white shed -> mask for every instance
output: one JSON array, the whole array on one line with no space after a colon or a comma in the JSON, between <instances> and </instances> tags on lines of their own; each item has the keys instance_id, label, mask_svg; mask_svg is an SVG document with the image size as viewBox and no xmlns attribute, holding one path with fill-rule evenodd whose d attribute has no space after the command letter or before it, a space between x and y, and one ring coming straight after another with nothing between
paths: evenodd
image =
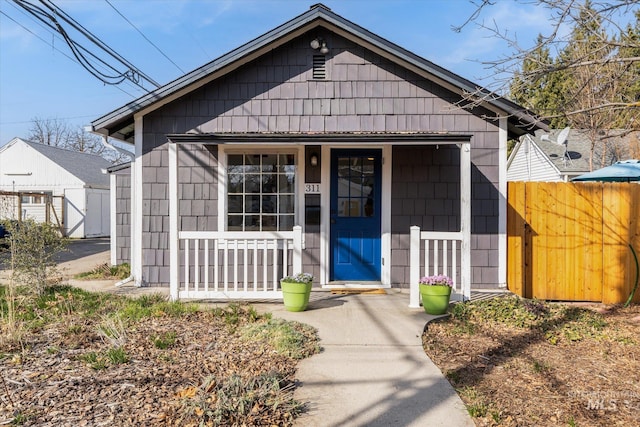
<instances>
[{"instance_id":1,"label":"white shed","mask_svg":"<svg viewBox=\"0 0 640 427\"><path fill-rule=\"evenodd\" d=\"M20 203L20 215L24 218L30 217L38 221L44 221L45 199L36 194L53 196L56 215L62 216L61 221L66 236L74 238L99 237L110 236L110 212L109 177L101 171L111 166L110 162L99 156L27 141L19 138L15 138L0 149L0 191L31 193L22 197Z\"/></svg>"}]
</instances>

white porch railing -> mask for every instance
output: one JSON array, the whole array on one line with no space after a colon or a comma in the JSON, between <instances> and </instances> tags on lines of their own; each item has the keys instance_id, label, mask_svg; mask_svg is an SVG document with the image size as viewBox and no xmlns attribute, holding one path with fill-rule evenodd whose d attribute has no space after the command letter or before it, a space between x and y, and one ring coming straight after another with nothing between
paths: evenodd
<instances>
[{"instance_id":1,"label":"white porch railing","mask_svg":"<svg viewBox=\"0 0 640 427\"><path fill-rule=\"evenodd\" d=\"M451 277L454 283L452 291L452 300L462 300L466 301L470 299L470 255L469 244L463 232L446 232L420 231L419 227L413 225L410 229L410 300L409 307L416 308L420 307L419 277L442 274Z\"/></svg>"},{"instance_id":2,"label":"white porch railing","mask_svg":"<svg viewBox=\"0 0 640 427\"><path fill-rule=\"evenodd\" d=\"M280 279L284 276L301 272L302 230L301 226L295 226L291 232L214 232L182 231L178 233L181 256L179 269L180 279L171 293L173 299L191 298L202 299L275 299L282 298L282 292L278 289Z\"/></svg>"}]
</instances>

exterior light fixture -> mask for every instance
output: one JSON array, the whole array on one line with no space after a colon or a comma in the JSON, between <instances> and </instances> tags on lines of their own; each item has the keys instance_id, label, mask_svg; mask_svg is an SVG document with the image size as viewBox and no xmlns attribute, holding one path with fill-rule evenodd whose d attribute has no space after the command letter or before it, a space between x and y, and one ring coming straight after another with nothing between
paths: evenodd
<instances>
[{"instance_id":1,"label":"exterior light fixture","mask_svg":"<svg viewBox=\"0 0 640 427\"><path fill-rule=\"evenodd\" d=\"M310 42L310 47L315 50L320 50L318 51L324 55L326 55L329 51L329 49L326 44L326 41L320 37L317 37Z\"/></svg>"},{"instance_id":2,"label":"exterior light fixture","mask_svg":"<svg viewBox=\"0 0 640 427\"><path fill-rule=\"evenodd\" d=\"M310 165L314 167L318 165L318 155L314 153L314 154L311 155L310 160Z\"/></svg>"}]
</instances>

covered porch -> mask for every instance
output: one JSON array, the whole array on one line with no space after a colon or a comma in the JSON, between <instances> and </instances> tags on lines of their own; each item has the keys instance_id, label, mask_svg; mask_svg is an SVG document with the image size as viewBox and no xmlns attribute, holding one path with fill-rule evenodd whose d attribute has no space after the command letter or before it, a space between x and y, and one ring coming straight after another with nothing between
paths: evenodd
<instances>
[{"instance_id":1,"label":"covered porch","mask_svg":"<svg viewBox=\"0 0 640 427\"><path fill-rule=\"evenodd\" d=\"M455 231L432 231L411 227L402 233L409 237L409 259L410 279L397 285L410 288L409 307L420 307L418 282L421 275L448 274L455 283L452 299L469 300L471 293L471 174L470 137L466 135L405 134L401 135L227 135L213 134L201 135L169 135L168 147L169 248L170 295L173 300L184 299L278 299L283 297L278 285L281 277L307 270L310 261L303 262L307 239L319 240L317 262L320 274L316 274L316 281L323 287L335 287L330 266L332 251L330 235L332 226L330 207L330 162L332 150L350 148L380 149L382 156L382 177L380 238L381 244L381 272L378 287L391 288L390 274L393 260L391 250L393 234L391 223L392 147L413 145L456 146L459 153L459 201L459 229ZM207 230L187 231L180 229L179 164L183 144L214 144L222 150L256 145L257 140L259 145L290 149L298 153L296 164L296 221L291 230L267 231L228 231L224 229L225 221L218 221L218 231ZM304 148L310 145L320 148L321 168L318 181L320 191L320 224L311 232L304 215L307 181L304 168L309 167ZM218 200L220 215L224 215L225 207L223 200ZM225 190L219 190L219 194L224 198ZM220 169L220 177L226 172Z\"/></svg>"}]
</instances>

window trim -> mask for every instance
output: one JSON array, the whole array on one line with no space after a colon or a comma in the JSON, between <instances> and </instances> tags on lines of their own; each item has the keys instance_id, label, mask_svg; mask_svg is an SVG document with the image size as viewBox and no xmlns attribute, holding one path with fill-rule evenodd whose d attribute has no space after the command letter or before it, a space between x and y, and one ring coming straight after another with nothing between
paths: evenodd
<instances>
[{"instance_id":1,"label":"window trim","mask_svg":"<svg viewBox=\"0 0 640 427\"><path fill-rule=\"evenodd\" d=\"M294 188L294 225L302 225L304 234L304 224L301 219L304 212L304 176L305 178L304 146L300 145L274 146L268 146L255 144L238 146L218 145L218 221L217 220L218 230L224 231L228 231L228 207L227 200L228 194L227 169L228 156L242 154L293 154L295 157L296 175L296 180ZM235 231L233 232L243 233L247 231ZM272 233L272 231L264 231L264 233Z\"/></svg>"},{"instance_id":2,"label":"window trim","mask_svg":"<svg viewBox=\"0 0 640 427\"><path fill-rule=\"evenodd\" d=\"M24 205L29 205L42 206L47 204L47 198L53 197L53 191L31 191L21 196L21 203Z\"/></svg>"}]
</instances>

